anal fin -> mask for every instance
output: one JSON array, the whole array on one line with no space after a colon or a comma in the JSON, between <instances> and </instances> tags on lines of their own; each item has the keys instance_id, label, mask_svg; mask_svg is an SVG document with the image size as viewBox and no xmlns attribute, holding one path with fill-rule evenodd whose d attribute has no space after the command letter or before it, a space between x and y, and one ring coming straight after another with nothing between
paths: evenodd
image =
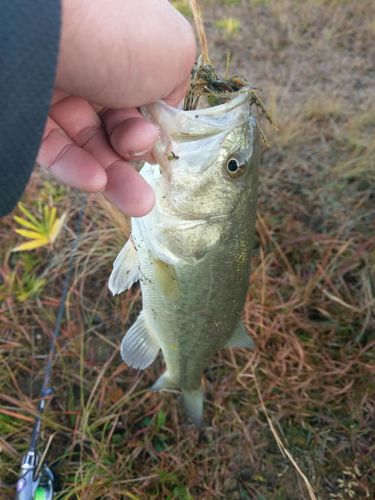
<instances>
[{"instance_id":1,"label":"anal fin","mask_svg":"<svg viewBox=\"0 0 375 500\"><path fill-rule=\"evenodd\" d=\"M139 278L139 273L137 253L131 238L129 238L125 245L118 255L113 265L113 269L108 284L109 288L113 295L119 294L125 290L129 289Z\"/></svg>"},{"instance_id":2,"label":"anal fin","mask_svg":"<svg viewBox=\"0 0 375 500\"><path fill-rule=\"evenodd\" d=\"M136 321L129 330L122 341L121 346L121 355L125 363L132 367L139 369L144 369L150 365L156 358L160 348L158 340L156 336L149 327L144 316L143 312L141 312Z\"/></svg>"},{"instance_id":3,"label":"anal fin","mask_svg":"<svg viewBox=\"0 0 375 500\"><path fill-rule=\"evenodd\" d=\"M176 384L172 382L172 381L169 376L168 372L164 372L158 379L151 387L151 391L158 391L166 389L174 389L176 388Z\"/></svg>"},{"instance_id":4,"label":"anal fin","mask_svg":"<svg viewBox=\"0 0 375 500\"><path fill-rule=\"evenodd\" d=\"M225 347L232 347L243 348L254 349L254 344L252 338L248 334L245 326L241 320L237 326L232 336L227 343Z\"/></svg>"}]
</instances>

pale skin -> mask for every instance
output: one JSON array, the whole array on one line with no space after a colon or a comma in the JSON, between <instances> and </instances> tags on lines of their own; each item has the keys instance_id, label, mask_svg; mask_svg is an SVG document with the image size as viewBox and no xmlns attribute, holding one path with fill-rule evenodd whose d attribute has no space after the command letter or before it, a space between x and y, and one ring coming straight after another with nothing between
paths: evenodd
<instances>
[{"instance_id":1,"label":"pale skin","mask_svg":"<svg viewBox=\"0 0 375 500\"><path fill-rule=\"evenodd\" d=\"M157 128L141 116L138 107L161 99L176 107L183 98L188 87L191 68L195 59L196 47L191 25L165 0L63 0L63 22L54 93L44 134L37 160L41 166L48 169L61 182L87 192L104 192L105 196L125 213L134 216L142 216L149 212L154 204L154 194L151 188L129 162L147 159L155 142L158 132Z\"/></svg>"}]
</instances>

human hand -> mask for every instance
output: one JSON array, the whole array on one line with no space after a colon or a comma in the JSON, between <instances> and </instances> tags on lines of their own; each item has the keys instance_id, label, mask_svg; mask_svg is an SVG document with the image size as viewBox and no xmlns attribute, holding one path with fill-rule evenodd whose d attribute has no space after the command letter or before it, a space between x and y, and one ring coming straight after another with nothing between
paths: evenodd
<instances>
[{"instance_id":1,"label":"human hand","mask_svg":"<svg viewBox=\"0 0 375 500\"><path fill-rule=\"evenodd\" d=\"M195 58L195 39L189 23L165 0L63 0L63 21L55 90L42 142L37 160L42 167L48 168L55 177L70 186L90 192L104 192L105 196L128 215L142 216L151 210L154 204L154 194L151 188L129 162L143 160L152 149L158 133L156 126L144 119L136 108L162 98L172 105L178 105L184 96L188 86L191 68Z\"/></svg>"}]
</instances>

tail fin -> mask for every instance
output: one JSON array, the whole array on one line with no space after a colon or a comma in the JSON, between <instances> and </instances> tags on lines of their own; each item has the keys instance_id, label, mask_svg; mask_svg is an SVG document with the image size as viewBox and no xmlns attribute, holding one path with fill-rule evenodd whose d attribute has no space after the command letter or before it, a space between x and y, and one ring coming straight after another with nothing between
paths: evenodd
<instances>
[{"instance_id":1,"label":"tail fin","mask_svg":"<svg viewBox=\"0 0 375 500\"><path fill-rule=\"evenodd\" d=\"M182 390L182 395L184 406L185 412L187 416L193 423L198 430L200 430L202 425L203 415L203 401L204 397L202 384L199 388L192 390ZM165 389L176 389L177 387L169 375L167 371L159 377L159 378L150 389L152 391L159 391Z\"/></svg>"},{"instance_id":2,"label":"tail fin","mask_svg":"<svg viewBox=\"0 0 375 500\"><path fill-rule=\"evenodd\" d=\"M197 429L201 429L203 418L203 401L204 397L203 392L203 388L201 385L198 389L192 390L183 390L182 393L184 406L186 414L193 423Z\"/></svg>"}]
</instances>

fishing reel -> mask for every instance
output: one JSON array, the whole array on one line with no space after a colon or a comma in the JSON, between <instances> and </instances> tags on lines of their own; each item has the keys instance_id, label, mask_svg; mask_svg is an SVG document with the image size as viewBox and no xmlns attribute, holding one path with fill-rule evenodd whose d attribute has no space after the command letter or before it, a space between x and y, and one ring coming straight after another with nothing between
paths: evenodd
<instances>
[{"instance_id":1,"label":"fishing reel","mask_svg":"<svg viewBox=\"0 0 375 500\"><path fill-rule=\"evenodd\" d=\"M39 458L36 452L29 450L23 458L19 478L16 485L16 500L53 500L54 488L56 481L55 475L47 465L42 465L42 467L38 467L39 463Z\"/></svg>"}]
</instances>

